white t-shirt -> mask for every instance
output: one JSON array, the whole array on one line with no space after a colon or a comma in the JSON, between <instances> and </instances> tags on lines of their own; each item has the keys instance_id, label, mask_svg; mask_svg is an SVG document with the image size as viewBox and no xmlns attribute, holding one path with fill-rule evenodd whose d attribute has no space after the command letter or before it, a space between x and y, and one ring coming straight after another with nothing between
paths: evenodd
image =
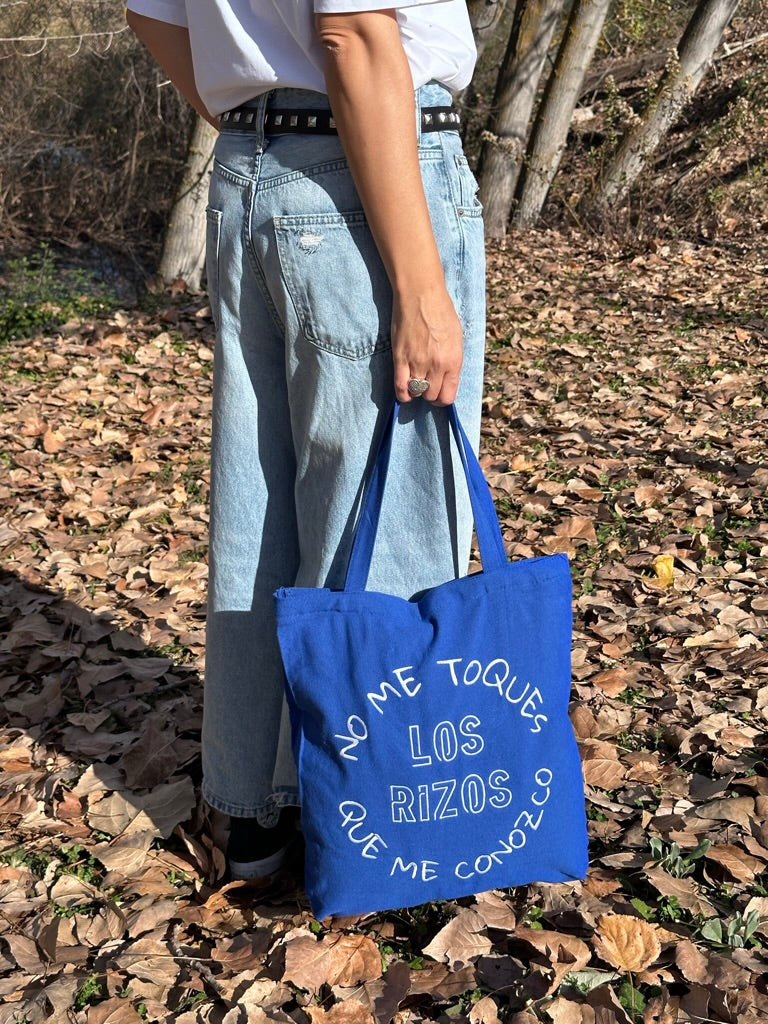
<instances>
[{"instance_id":1,"label":"white t-shirt","mask_svg":"<svg viewBox=\"0 0 768 1024\"><path fill-rule=\"evenodd\" d=\"M434 79L454 92L465 87L471 78L476 56L465 0L320 0L127 0L127 7L140 14L189 29L196 83L200 96L212 114L219 114L273 88L286 87L325 91L322 54L313 25L315 13L342 13L396 8L403 44L413 75L414 89Z\"/></svg>"}]
</instances>

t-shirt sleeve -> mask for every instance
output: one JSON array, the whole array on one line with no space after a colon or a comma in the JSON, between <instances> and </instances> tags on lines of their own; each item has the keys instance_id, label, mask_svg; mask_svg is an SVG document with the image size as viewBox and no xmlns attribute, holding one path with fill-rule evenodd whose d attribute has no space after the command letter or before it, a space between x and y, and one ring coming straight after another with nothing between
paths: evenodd
<instances>
[{"instance_id":1,"label":"t-shirt sleeve","mask_svg":"<svg viewBox=\"0 0 768 1024\"><path fill-rule=\"evenodd\" d=\"M388 3L384 0L314 0L314 13L350 13L389 9L400 9L449 2L449 0L394 0Z\"/></svg>"},{"instance_id":2,"label":"t-shirt sleeve","mask_svg":"<svg viewBox=\"0 0 768 1024\"><path fill-rule=\"evenodd\" d=\"M126 5L127 9L154 19L171 24L181 26L187 26L185 0L127 0Z\"/></svg>"}]
</instances>

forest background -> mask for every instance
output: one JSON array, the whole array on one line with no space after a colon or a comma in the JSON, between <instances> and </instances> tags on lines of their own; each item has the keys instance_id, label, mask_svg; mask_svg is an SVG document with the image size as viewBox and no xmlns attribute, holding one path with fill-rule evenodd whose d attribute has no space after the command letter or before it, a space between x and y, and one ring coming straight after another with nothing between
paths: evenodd
<instances>
[{"instance_id":1,"label":"forest background","mask_svg":"<svg viewBox=\"0 0 768 1024\"><path fill-rule=\"evenodd\" d=\"M482 54L473 88L462 97L466 141L488 215L488 353L481 454L511 558L567 551L574 575L573 722L584 762L592 862L585 883L527 887L353 920L315 922L293 877L269 892L222 882L221 825L199 801L199 735L204 631L212 323L204 292L197 290L208 137L128 31L112 0L4 0L0 5L0 553L0 1024L177 1022L181 1024L418 1024L667 1024L715 1021L747 1024L768 1019L768 769L766 762L768 591L768 291L768 17L763 0L590 0L469 3ZM178 197L193 204L180 218L182 264L160 275ZM686 27L705 15L711 20L693 39L704 77L696 90L683 56ZM642 153L638 175L622 158Z\"/></svg>"}]
</instances>

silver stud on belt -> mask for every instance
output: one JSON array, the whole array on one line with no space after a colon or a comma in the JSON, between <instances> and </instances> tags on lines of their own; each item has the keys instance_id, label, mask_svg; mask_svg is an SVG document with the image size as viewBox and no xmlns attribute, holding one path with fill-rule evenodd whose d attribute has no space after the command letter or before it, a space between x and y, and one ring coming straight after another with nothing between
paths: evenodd
<instances>
[{"instance_id":1,"label":"silver stud on belt","mask_svg":"<svg viewBox=\"0 0 768 1024\"><path fill-rule=\"evenodd\" d=\"M271 109L264 114L263 127L264 135L291 134L337 134L336 122L329 109ZM421 132L448 130L457 130L462 122L458 112L449 107L421 108ZM224 129L255 132L259 130L255 108L243 106L223 113L220 118L220 127Z\"/></svg>"}]
</instances>

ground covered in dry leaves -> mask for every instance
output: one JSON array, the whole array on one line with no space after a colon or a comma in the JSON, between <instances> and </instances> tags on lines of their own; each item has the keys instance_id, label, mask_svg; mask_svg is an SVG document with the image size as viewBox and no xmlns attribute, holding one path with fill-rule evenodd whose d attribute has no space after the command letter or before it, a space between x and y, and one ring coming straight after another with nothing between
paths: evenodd
<instances>
[{"instance_id":1,"label":"ground covered in dry leaves","mask_svg":"<svg viewBox=\"0 0 768 1024\"><path fill-rule=\"evenodd\" d=\"M573 723L584 755L592 862L585 883L529 887L352 920L315 922L296 884L269 893L219 881L224 865L199 798L199 741L205 581L207 467L212 325L201 300L165 297L152 311L124 311L0 348L2 459L0 482L0 688L4 709L0 745L0 1024L74 1021L83 1024L294 1022L298 1024L407 1024L425 1019L464 1024L768 1021L768 772L765 742L768 707L768 304L766 252L663 244L641 254L604 251L591 239L545 233L489 253L489 344L483 458L512 558L563 550L571 556L575 587Z\"/></svg>"}]
</instances>

